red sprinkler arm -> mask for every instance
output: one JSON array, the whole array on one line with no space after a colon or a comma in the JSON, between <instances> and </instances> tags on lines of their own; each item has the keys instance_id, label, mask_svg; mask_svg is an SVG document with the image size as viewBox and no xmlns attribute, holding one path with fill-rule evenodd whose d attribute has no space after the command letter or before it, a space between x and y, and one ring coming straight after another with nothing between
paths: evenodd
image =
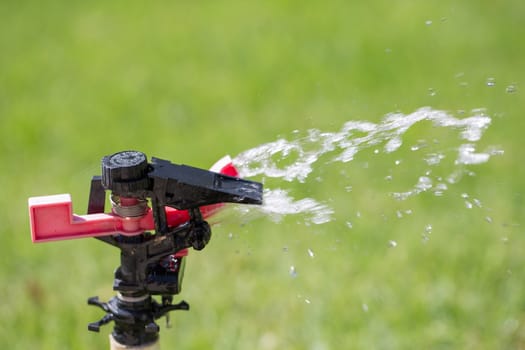
<instances>
[{"instance_id":1,"label":"red sprinkler arm","mask_svg":"<svg viewBox=\"0 0 525 350\"><path fill-rule=\"evenodd\" d=\"M148 208L144 215L129 217L124 217L111 213L80 215L73 214L71 197L68 193L48 196L33 197L28 199L32 241L36 243L77 238L95 237L119 234L130 236L138 235L146 231L155 230L155 225L151 208ZM179 210L166 206L165 210L168 227L177 227L188 221L190 218L187 210ZM224 158L211 168L222 174L232 176L238 176L238 172L229 159ZM209 217L220 208L223 204L213 204L200 207L203 217Z\"/></svg>"},{"instance_id":2,"label":"red sprinkler arm","mask_svg":"<svg viewBox=\"0 0 525 350\"><path fill-rule=\"evenodd\" d=\"M73 214L70 194L55 195L29 198L29 210L32 240L36 243L43 242L79 238L103 236L118 234L131 236L155 229L151 208L144 216L130 217L123 217L110 213L82 215ZM178 226L189 220L188 212L166 207L166 214L169 226L174 227Z\"/></svg>"}]
</instances>

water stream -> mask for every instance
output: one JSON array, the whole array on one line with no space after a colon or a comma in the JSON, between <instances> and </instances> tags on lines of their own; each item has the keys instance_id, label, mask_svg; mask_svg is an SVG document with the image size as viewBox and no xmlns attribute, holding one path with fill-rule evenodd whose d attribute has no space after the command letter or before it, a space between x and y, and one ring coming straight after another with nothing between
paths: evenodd
<instances>
[{"instance_id":1,"label":"water stream","mask_svg":"<svg viewBox=\"0 0 525 350\"><path fill-rule=\"evenodd\" d=\"M491 146L480 150L479 144L485 131L490 127L492 120L483 109L474 110L469 113L459 112L457 116L445 111L424 107L410 114L390 113L377 123L366 121L349 121L343 124L338 131L326 131L315 129L304 131L294 130L289 137L282 137L270 142L249 149L237 155L233 160L242 177L254 178L265 183L264 205L260 207L243 206L236 209L238 214L246 220L260 216L266 216L275 221L280 221L284 216L296 215L306 224L323 224L331 221L338 208L333 206L328 201L310 197L294 198L289 188L293 186L309 186L310 181L323 181L318 175L312 180L312 174L318 169L351 162L362 152L367 150L375 155L389 155L393 157L395 166L400 166L403 160L395 158L402 148L408 147L409 152L418 152L418 159L422 161L424 170L410 187L387 193L393 200L402 201L428 191L436 196L442 196L465 175L473 175L472 166L488 162L492 156L504 153L500 148ZM432 132L425 132L423 138L412 144L404 145L404 139L408 132L425 123L430 123ZM466 206L479 206L481 201L462 194ZM443 142L439 138L444 131L458 135L451 142L448 138ZM351 192L352 184L341 181L341 191ZM392 174L385 174L385 181L392 180ZM403 164L411 168L415 164Z\"/></svg>"}]
</instances>

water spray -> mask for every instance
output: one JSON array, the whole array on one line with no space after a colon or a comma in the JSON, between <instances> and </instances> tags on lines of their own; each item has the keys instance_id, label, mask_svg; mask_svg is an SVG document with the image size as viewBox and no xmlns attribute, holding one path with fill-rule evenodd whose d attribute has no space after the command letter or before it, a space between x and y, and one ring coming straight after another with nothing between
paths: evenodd
<instances>
[{"instance_id":1,"label":"water spray","mask_svg":"<svg viewBox=\"0 0 525 350\"><path fill-rule=\"evenodd\" d=\"M105 314L101 319L88 325L90 331L98 332L102 326L113 321L114 325L110 338L110 349L159 349L159 327L155 321L173 311L190 309L185 301L173 304L173 296L180 293L188 248L202 250L211 239L211 228L205 219L219 210L223 203L262 204L262 187L260 183L239 178L237 170L228 159L220 160L210 171L174 163L154 157L149 163L145 154L135 151L124 151L102 158L102 175L92 177L87 215L73 215L71 197L67 194L29 198L29 210L32 239L34 243L79 238L92 237L120 249L120 266L115 270L113 288L118 294L105 303L97 297L88 298L88 303L103 310ZM110 192L112 211L105 214L106 191ZM154 296L161 297L159 302Z\"/></svg>"}]
</instances>

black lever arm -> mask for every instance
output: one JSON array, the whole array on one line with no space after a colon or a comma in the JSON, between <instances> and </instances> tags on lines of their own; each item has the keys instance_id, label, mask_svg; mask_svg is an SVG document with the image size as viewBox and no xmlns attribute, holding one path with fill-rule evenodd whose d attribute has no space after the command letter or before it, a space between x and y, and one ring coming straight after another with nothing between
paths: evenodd
<instances>
[{"instance_id":1,"label":"black lever arm","mask_svg":"<svg viewBox=\"0 0 525 350\"><path fill-rule=\"evenodd\" d=\"M169 161L156 158L152 158L152 163L147 163L146 157L143 153L135 151L124 151L102 158L102 185L107 190L111 190L114 195L135 198L151 198L153 214L157 233L165 234L169 232L164 206L168 206L178 209L194 209L206 205L222 203L262 204L262 184L255 182L185 165L174 164ZM194 220L200 215L193 211Z\"/></svg>"}]
</instances>

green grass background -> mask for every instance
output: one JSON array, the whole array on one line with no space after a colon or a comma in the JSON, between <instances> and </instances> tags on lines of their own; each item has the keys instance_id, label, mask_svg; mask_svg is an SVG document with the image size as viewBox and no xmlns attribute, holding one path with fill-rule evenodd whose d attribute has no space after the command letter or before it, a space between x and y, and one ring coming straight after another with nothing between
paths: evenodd
<instances>
[{"instance_id":1,"label":"green grass background","mask_svg":"<svg viewBox=\"0 0 525 350\"><path fill-rule=\"evenodd\" d=\"M305 186L289 185L295 195L327 200L338 210L331 224L306 226L291 216L278 224L264 218L242 225L234 219L215 227L213 240L204 251L190 253L181 297L192 304L191 312L172 314L173 328L160 331L163 349L525 349L524 235L525 191L523 146L525 95L525 4L521 1L285 1L220 0L214 1L0 1L0 238L0 349L108 349L109 325L99 334L87 332L87 324L101 317L101 311L86 305L87 296L112 297L112 273L118 262L118 251L91 239L32 245L27 216L27 197L71 192L76 213L85 212L90 177L98 173L101 156L129 148L177 162L206 168L225 154L234 154L297 130L313 128L335 132L348 120L378 121L389 112L410 113L426 105L461 116L476 108L484 108L494 121L479 144L480 149L496 145L505 153L471 169L476 176L466 176L441 198L425 193L402 203L388 198L384 177L392 169L393 159L362 152L355 161L326 172L322 182ZM431 140L437 131L422 125L405 134L403 148L393 156L403 160L396 173L401 189L411 186L423 170L408 146L422 138ZM481 208L466 209L460 194L466 193L482 202ZM442 135L443 145L457 141L457 134ZM426 244L421 238L427 224L433 227ZM397 219L396 210L412 210L413 214ZM298 270L295 279L288 273L292 265ZM388 240L395 240L398 245L389 249ZM351 184L353 192L341 190Z\"/></svg>"}]
</instances>

